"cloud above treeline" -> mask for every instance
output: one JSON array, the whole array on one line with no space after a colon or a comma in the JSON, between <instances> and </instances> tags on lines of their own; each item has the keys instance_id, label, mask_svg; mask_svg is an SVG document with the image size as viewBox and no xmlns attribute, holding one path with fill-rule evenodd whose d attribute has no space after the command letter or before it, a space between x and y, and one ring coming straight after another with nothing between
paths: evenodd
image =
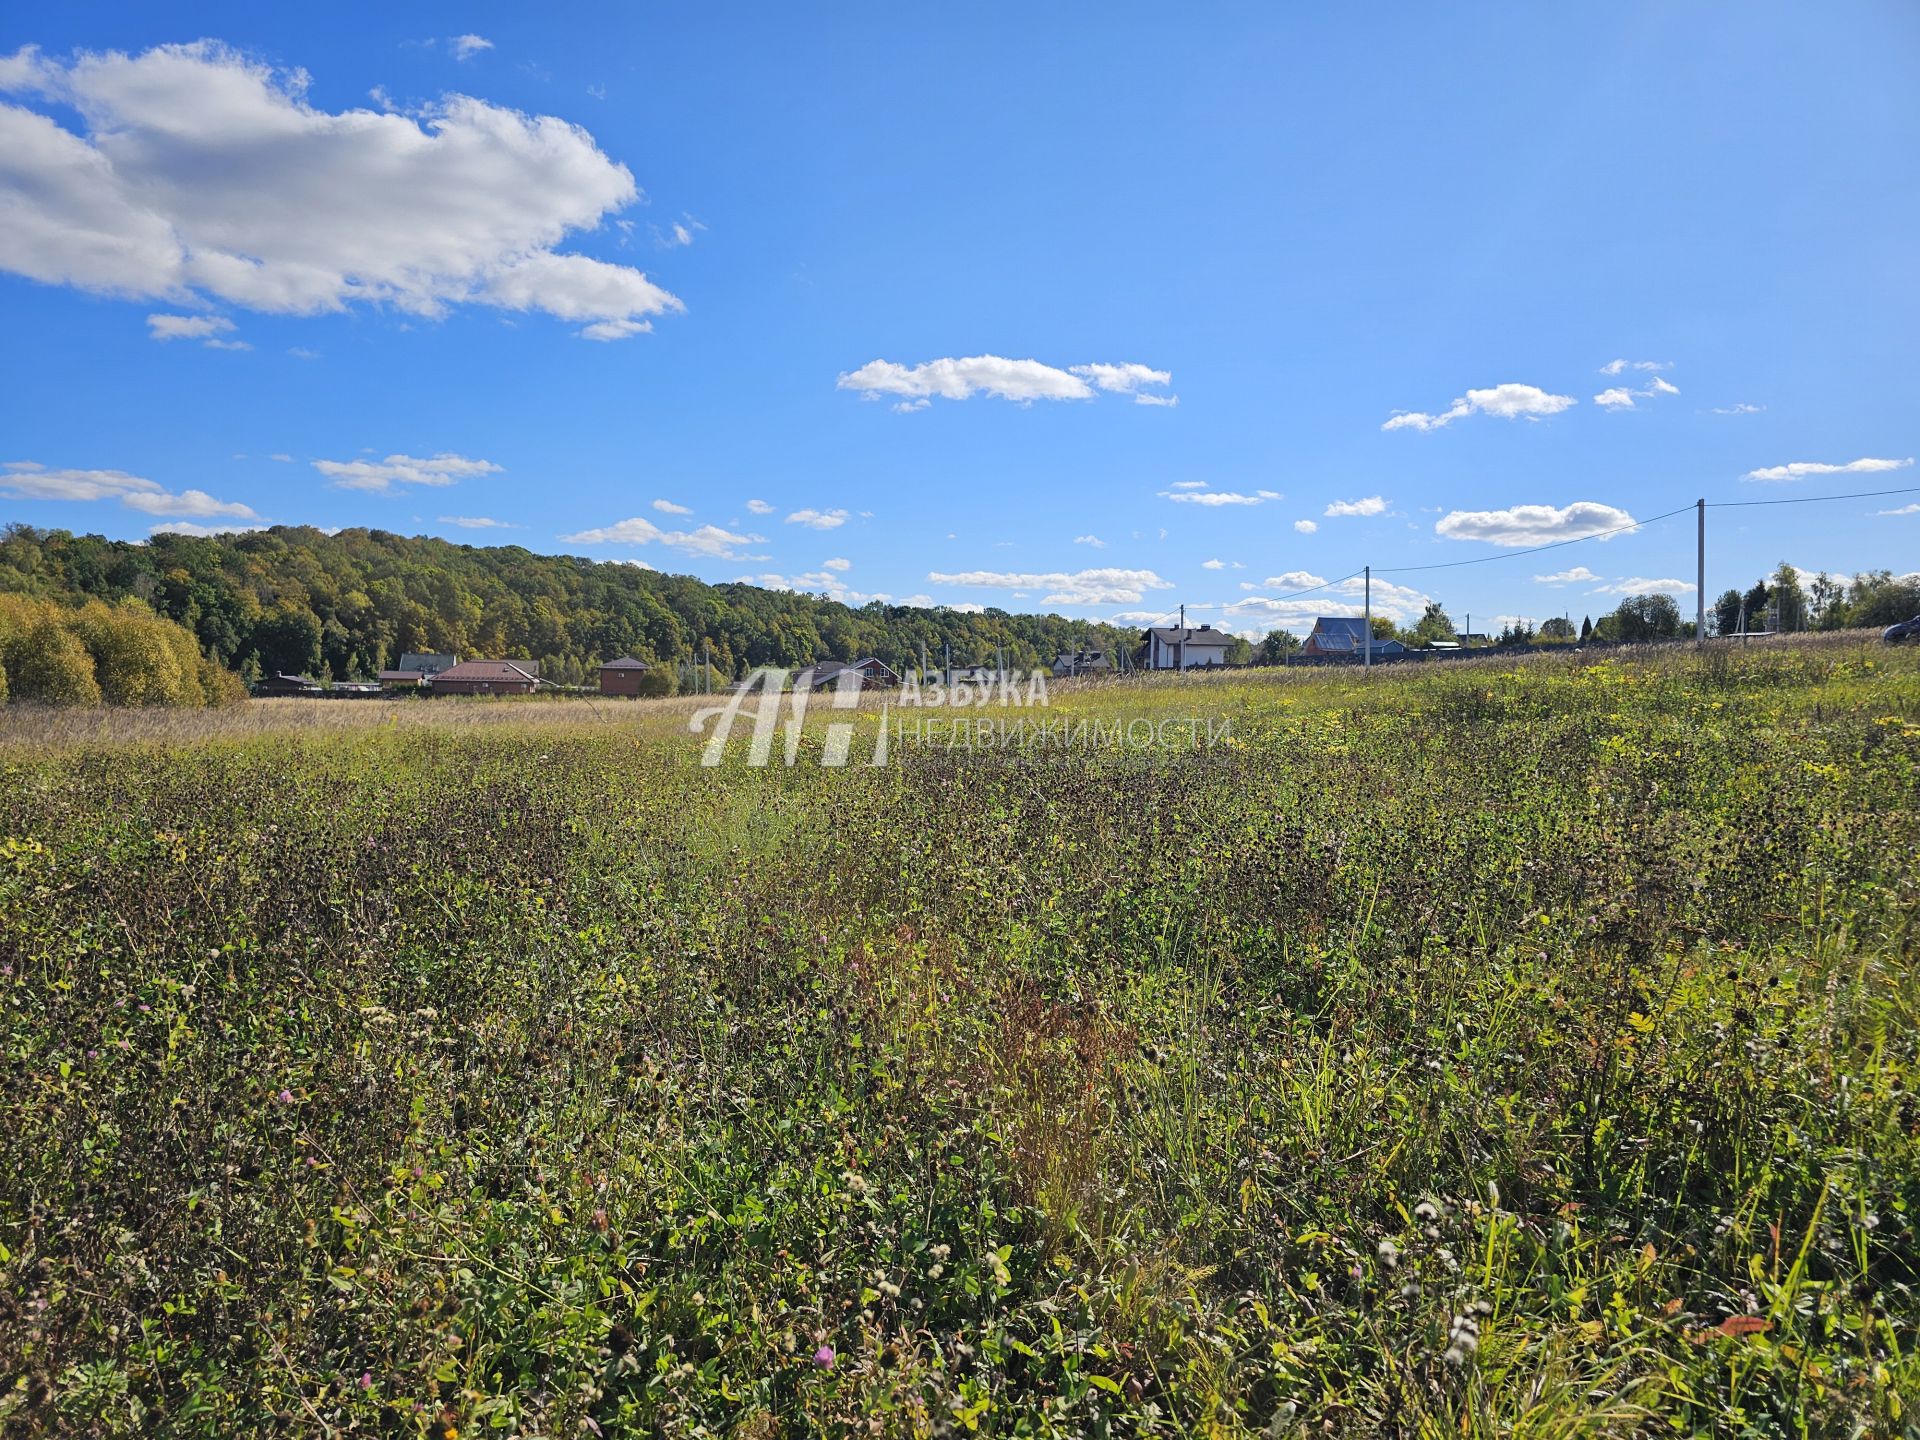
<instances>
[{"instance_id":1,"label":"cloud above treeline","mask_svg":"<svg viewBox=\"0 0 1920 1440\"><path fill-rule=\"evenodd\" d=\"M1608 532L1624 533L1637 523L1628 511L1598 502L1579 501L1560 508L1547 504L1526 504L1490 511L1453 511L1437 522L1434 531L1444 539L1480 541L1502 547L1526 547L1570 540L1599 537Z\"/></svg>"},{"instance_id":2,"label":"cloud above treeline","mask_svg":"<svg viewBox=\"0 0 1920 1440\"><path fill-rule=\"evenodd\" d=\"M218 525L210 528L179 525L153 527L156 531L165 528L201 533L260 527L261 518L252 508L240 502L224 501L196 488L173 493L154 480L117 469L51 468L30 460L0 463L0 496L37 501L89 502L117 499L124 506L150 516L165 517L181 522L222 518L256 523L252 525Z\"/></svg>"},{"instance_id":3,"label":"cloud above treeline","mask_svg":"<svg viewBox=\"0 0 1920 1440\"><path fill-rule=\"evenodd\" d=\"M609 341L638 333L683 304L637 269L556 248L641 198L633 175L576 125L454 93L415 109L329 111L308 103L306 72L279 70L215 40L140 52L81 52L63 61L28 47L1 59L0 140L0 269L98 294L306 316L372 304L432 318L464 305L546 314L577 325L586 338ZM196 316L159 317L155 338L219 338Z\"/></svg>"}]
</instances>

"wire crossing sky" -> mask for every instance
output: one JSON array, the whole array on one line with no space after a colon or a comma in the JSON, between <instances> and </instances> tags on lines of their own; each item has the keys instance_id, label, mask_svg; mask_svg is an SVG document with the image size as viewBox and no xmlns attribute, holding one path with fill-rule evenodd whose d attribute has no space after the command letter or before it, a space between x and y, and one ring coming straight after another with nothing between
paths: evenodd
<instances>
[{"instance_id":1,"label":"wire crossing sky","mask_svg":"<svg viewBox=\"0 0 1920 1440\"><path fill-rule=\"evenodd\" d=\"M942 11L856 2L807 7L72 5L0 14L0 518L130 538L289 524L380 527L890 603L1007 608L1146 622L1174 612L1250 636L1361 610L1360 564L1372 565L1374 612L1410 624L1430 599L1487 620L1591 612L1658 590L1693 610L1693 538L1657 523L1710 497L1708 590L1747 585L1780 562L1842 575L1920 565L1913 375L1920 374L1919 224L1920 10L1894 0L1843 7L1629 3L1524 13L1485 3L1381 16L1236 5L1174 11L1124 3ZM1580 543L1579 565L1523 558Z\"/></svg>"}]
</instances>

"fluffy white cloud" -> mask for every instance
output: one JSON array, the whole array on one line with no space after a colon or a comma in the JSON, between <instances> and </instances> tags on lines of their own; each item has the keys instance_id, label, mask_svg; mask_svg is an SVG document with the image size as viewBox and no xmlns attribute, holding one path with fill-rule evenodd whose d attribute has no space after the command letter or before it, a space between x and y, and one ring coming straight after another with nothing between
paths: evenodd
<instances>
[{"instance_id":1,"label":"fluffy white cloud","mask_svg":"<svg viewBox=\"0 0 1920 1440\"><path fill-rule=\"evenodd\" d=\"M1676 594L1692 594L1696 588L1695 583L1675 578L1655 578L1631 577L1594 587L1589 593L1629 596L1659 593Z\"/></svg>"},{"instance_id":2,"label":"fluffy white cloud","mask_svg":"<svg viewBox=\"0 0 1920 1440\"><path fill-rule=\"evenodd\" d=\"M1297 532L1306 536L1317 532L1318 527L1317 522L1311 519L1299 519L1293 522L1293 528Z\"/></svg>"},{"instance_id":3,"label":"fluffy white cloud","mask_svg":"<svg viewBox=\"0 0 1920 1440\"><path fill-rule=\"evenodd\" d=\"M1635 400L1680 393L1678 387L1664 379L1656 376L1645 389L1636 390L1625 387L1611 387L1594 396L1594 403L1604 408L1614 410L1635 408Z\"/></svg>"},{"instance_id":4,"label":"fluffy white cloud","mask_svg":"<svg viewBox=\"0 0 1920 1440\"><path fill-rule=\"evenodd\" d=\"M1216 558L1207 560L1202 562L1201 568L1208 570L1222 570L1226 568L1226 562Z\"/></svg>"},{"instance_id":5,"label":"fluffy white cloud","mask_svg":"<svg viewBox=\"0 0 1920 1440\"><path fill-rule=\"evenodd\" d=\"M439 522L467 529L489 529L522 528L514 523L488 517L460 516L443 516L438 517Z\"/></svg>"},{"instance_id":6,"label":"fluffy white cloud","mask_svg":"<svg viewBox=\"0 0 1920 1440\"><path fill-rule=\"evenodd\" d=\"M1328 504L1323 513L1329 518L1378 516L1386 511L1387 503L1383 497L1372 496L1350 501L1336 501Z\"/></svg>"},{"instance_id":7,"label":"fluffy white cloud","mask_svg":"<svg viewBox=\"0 0 1920 1440\"><path fill-rule=\"evenodd\" d=\"M224 502L197 488L175 494L153 480L118 470L51 469L31 461L16 461L0 465L0 496L33 500L90 502L111 499L149 515L189 518L229 517L257 521L260 517L247 505L237 502Z\"/></svg>"},{"instance_id":8,"label":"fluffy white cloud","mask_svg":"<svg viewBox=\"0 0 1920 1440\"><path fill-rule=\"evenodd\" d=\"M1265 578L1261 583L1264 588L1283 591L1295 591L1320 587L1327 583L1324 578L1305 570L1296 570Z\"/></svg>"},{"instance_id":9,"label":"fluffy white cloud","mask_svg":"<svg viewBox=\"0 0 1920 1440\"><path fill-rule=\"evenodd\" d=\"M1596 582L1603 578L1584 566L1574 566L1561 572L1533 576L1534 582L1551 585Z\"/></svg>"},{"instance_id":10,"label":"fluffy white cloud","mask_svg":"<svg viewBox=\"0 0 1920 1440\"><path fill-rule=\"evenodd\" d=\"M253 348L247 342L226 338L234 329L232 321L220 316L191 316L156 313L147 316L150 338L162 342L178 339L198 339L208 348L244 351Z\"/></svg>"},{"instance_id":11,"label":"fluffy white cloud","mask_svg":"<svg viewBox=\"0 0 1920 1440\"><path fill-rule=\"evenodd\" d=\"M1073 543L1087 546L1098 549L1106 547L1106 542L1096 535L1087 534L1074 537Z\"/></svg>"},{"instance_id":12,"label":"fluffy white cloud","mask_svg":"<svg viewBox=\"0 0 1920 1440\"><path fill-rule=\"evenodd\" d=\"M822 562L822 568L829 571L844 572L852 569L852 561L842 557L833 557Z\"/></svg>"},{"instance_id":13,"label":"fluffy white cloud","mask_svg":"<svg viewBox=\"0 0 1920 1440\"><path fill-rule=\"evenodd\" d=\"M657 226L650 226L656 245L664 249L684 248L692 244L697 233L705 230L707 226L690 216L683 216L681 220L674 222L664 230Z\"/></svg>"},{"instance_id":14,"label":"fluffy white cloud","mask_svg":"<svg viewBox=\"0 0 1920 1440\"><path fill-rule=\"evenodd\" d=\"M859 606L873 601L890 602L893 597L885 592L867 593L847 588L839 575L823 572L788 576L776 573L737 576L739 583L754 584L766 589L818 593L845 604Z\"/></svg>"},{"instance_id":15,"label":"fluffy white cloud","mask_svg":"<svg viewBox=\"0 0 1920 1440\"><path fill-rule=\"evenodd\" d=\"M1179 490L1192 490L1208 488L1208 482L1200 480L1182 480L1173 482L1171 488Z\"/></svg>"},{"instance_id":16,"label":"fluffy white cloud","mask_svg":"<svg viewBox=\"0 0 1920 1440\"><path fill-rule=\"evenodd\" d=\"M694 512L691 508L663 499L656 499L651 502L653 510L658 512L673 515L688 515Z\"/></svg>"},{"instance_id":17,"label":"fluffy white cloud","mask_svg":"<svg viewBox=\"0 0 1920 1440\"><path fill-rule=\"evenodd\" d=\"M1284 628L1302 632L1309 630L1318 616L1360 616L1367 612L1365 581L1358 577L1336 583L1321 594L1296 598L1251 596L1224 605L1223 614L1229 618L1248 621L1269 628ZM1430 600L1424 592L1375 578L1371 590L1371 611L1404 626L1416 622ZM1300 579L1312 584L1325 583L1302 571L1271 578L1265 584L1275 590L1306 588L1278 583Z\"/></svg>"},{"instance_id":18,"label":"fluffy white cloud","mask_svg":"<svg viewBox=\"0 0 1920 1440\"><path fill-rule=\"evenodd\" d=\"M186 518L230 517L251 520L259 518L254 510L242 503L220 501L202 490L190 488L177 494L141 491L127 493L122 498L125 505L152 515Z\"/></svg>"},{"instance_id":19,"label":"fluffy white cloud","mask_svg":"<svg viewBox=\"0 0 1920 1440\"><path fill-rule=\"evenodd\" d=\"M1560 413L1576 403L1573 397L1551 394L1536 386L1514 383L1504 383L1492 387L1469 390L1445 411L1435 414L1413 411L1395 411L1381 428L1385 430L1411 429L1425 431L1441 428L1469 415L1479 413L1507 419L1524 418L1535 420Z\"/></svg>"},{"instance_id":20,"label":"fluffy white cloud","mask_svg":"<svg viewBox=\"0 0 1920 1440\"><path fill-rule=\"evenodd\" d=\"M494 48L492 41L476 34L468 33L453 38L448 42L457 60L465 61L480 53Z\"/></svg>"},{"instance_id":21,"label":"fluffy white cloud","mask_svg":"<svg viewBox=\"0 0 1920 1440\"><path fill-rule=\"evenodd\" d=\"M390 455L380 462L319 460L313 462L313 467L327 477L336 488L380 492L388 491L396 484L449 486L464 478L500 472L503 467L488 461L444 453L423 459L400 454Z\"/></svg>"},{"instance_id":22,"label":"fluffy white cloud","mask_svg":"<svg viewBox=\"0 0 1920 1440\"><path fill-rule=\"evenodd\" d=\"M1875 473L1895 470L1911 466L1915 463L1912 457L1902 459L1863 458L1842 464L1799 462L1753 470L1742 476L1743 480L1774 482L1793 481L1815 476L1852 473Z\"/></svg>"},{"instance_id":23,"label":"fluffy white cloud","mask_svg":"<svg viewBox=\"0 0 1920 1440\"><path fill-rule=\"evenodd\" d=\"M595 338L614 338L646 328L646 317L683 308L641 272L553 248L639 199L634 178L577 126L452 94L413 113L322 110L307 103L305 72L279 72L215 41L126 53L86 53L58 62L28 48L0 64L0 89L78 114L78 132L25 105L0 104L0 267L41 281L110 294L187 300L210 296L257 311L309 314L376 302L430 317L467 302L588 322Z\"/></svg>"},{"instance_id":24,"label":"fluffy white cloud","mask_svg":"<svg viewBox=\"0 0 1920 1440\"><path fill-rule=\"evenodd\" d=\"M766 558L741 554L741 547L764 543L764 537L731 532L715 525L704 525L692 531L664 531L645 517L631 517L609 526L590 529L560 537L563 543L590 545L638 545L657 544L697 556L733 560Z\"/></svg>"},{"instance_id":25,"label":"fluffy white cloud","mask_svg":"<svg viewBox=\"0 0 1920 1440\"><path fill-rule=\"evenodd\" d=\"M758 515L773 514L777 507L770 503L760 499L749 499L746 503L746 509L751 513Z\"/></svg>"},{"instance_id":26,"label":"fluffy white cloud","mask_svg":"<svg viewBox=\"0 0 1920 1440\"><path fill-rule=\"evenodd\" d=\"M801 525L818 530L828 530L838 528L844 524L850 513L844 509L832 509L823 511L811 508L804 508L791 512L784 523Z\"/></svg>"},{"instance_id":27,"label":"fluffy white cloud","mask_svg":"<svg viewBox=\"0 0 1920 1440\"><path fill-rule=\"evenodd\" d=\"M1523 505L1492 511L1452 511L1436 523L1435 531L1444 539L1481 541L1499 546L1522 547L1595 536L1633 526L1636 522L1627 511L1597 502L1580 501L1561 508L1543 504Z\"/></svg>"},{"instance_id":28,"label":"fluffy white cloud","mask_svg":"<svg viewBox=\"0 0 1920 1440\"><path fill-rule=\"evenodd\" d=\"M1284 498L1280 493L1267 490L1259 490L1250 495L1236 492L1195 489L1188 488L1160 492L1162 497L1176 503L1192 504L1208 507L1237 506L1253 506Z\"/></svg>"},{"instance_id":29,"label":"fluffy white cloud","mask_svg":"<svg viewBox=\"0 0 1920 1440\"><path fill-rule=\"evenodd\" d=\"M1170 373L1134 363L1056 367L1031 359L1018 360L989 355L960 358L943 358L912 366L878 359L838 377L837 386L875 400L882 396L900 396L904 403L893 407L898 410L922 409L935 398L963 400L980 393L1025 404L1038 400L1083 400L1095 398L1096 390L1129 395L1149 402L1170 397L1152 397L1141 394L1142 385L1164 385L1170 382Z\"/></svg>"},{"instance_id":30,"label":"fluffy white cloud","mask_svg":"<svg viewBox=\"0 0 1920 1440\"><path fill-rule=\"evenodd\" d=\"M1600 368L1600 373L1609 376L1618 376L1629 370L1653 372L1671 368L1671 362L1633 361L1622 359L1615 359Z\"/></svg>"},{"instance_id":31,"label":"fluffy white cloud","mask_svg":"<svg viewBox=\"0 0 1920 1440\"><path fill-rule=\"evenodd\" d=\"M1096 363L1069 367L1073 374L1089 381L1101 391L1132 396L1137 404L1175 407L1179 401L1177 396L1144 391L1142 387L1165 387L1171 384L1171 373L1136 363L1114 365Z\"/></svg>"},{"instance_id":32,"label":"fluffy white cloud","mask_svg":"<svg viewBox=\"0 0 1920 1440\"><path fill-rule=\"evenodd\" d=\"M1916 514L1920 514L1920 503L1913 503L1901 507L1874 512L1879 516L1896 516Z\"/></svg>"},{"instance_id":33,"label":"fluffy white cloud","mask_svg":"<svg viewBox=\"0 0 1920 1440\"><path fill-rule=\"evenodd\" d=\"M1042 598L1045 604L1087 604L1138 603L1147 591L1173 588L1152 570L1103 568L1075 572L1019 573L980 571L929 573L929 582L945 585L1050 591Z\"/></svg>"}]
</instances>

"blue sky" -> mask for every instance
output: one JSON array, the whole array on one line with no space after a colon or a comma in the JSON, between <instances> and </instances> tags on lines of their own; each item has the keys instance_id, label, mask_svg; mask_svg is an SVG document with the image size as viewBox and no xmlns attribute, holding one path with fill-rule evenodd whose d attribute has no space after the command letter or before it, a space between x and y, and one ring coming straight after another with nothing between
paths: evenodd
<instances>
[{"instance_id":1,"label":"blue sky","mask_svg":"<svg viewBox=\"0 0 1920 1440\"><path fill-rule=\"evenodd\" d=\"M1353 586L1284 597L1349 572L1505 555L1495 563L1383 577L1377 607L1410 619L1431 595L1456 618L1599 614L1648 581L1692 580L1692 515L1532 557L1510 552L1709 500L1762 499L1919 485L1920 270L1912 259L1920 218L1920 9L1903 4L1353 7L909 6L849 3L825 7L62 5L0 19L0 518L136 538L162 525L365 525L899 600L1147 618L1172 610L1250 633L1347 607ZM1810 569L1914 568L1920 532L1917 495L1713 513L1708 596L1786 560Z\"/></svg>"}]
</instances>

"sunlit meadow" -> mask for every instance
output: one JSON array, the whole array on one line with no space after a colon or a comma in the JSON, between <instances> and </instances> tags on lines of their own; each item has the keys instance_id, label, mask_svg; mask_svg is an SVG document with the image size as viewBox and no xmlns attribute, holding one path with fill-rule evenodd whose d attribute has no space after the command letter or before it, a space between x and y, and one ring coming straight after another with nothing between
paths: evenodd
<instances>
[{"instance_id":1,"label":"sunlit meadow","mask_svg":"<svg viewBox=\"0 0 1920 1440\"><path fill-rule=\"evenodd\" d=\"M44 1435L1765 1435L1909 1434L1920 1395L1915 913L1920 903L1920 658L1854 637L1696 658L1692 653L1055 687L1059 717L1224 716L1229 740L1170 750L893 748L886 766L821 767L816 734L793 766L702 768L689 703L303 705L167 718L8 715L0 770L0 1429Z\"/></svg>"}]
</instances>

